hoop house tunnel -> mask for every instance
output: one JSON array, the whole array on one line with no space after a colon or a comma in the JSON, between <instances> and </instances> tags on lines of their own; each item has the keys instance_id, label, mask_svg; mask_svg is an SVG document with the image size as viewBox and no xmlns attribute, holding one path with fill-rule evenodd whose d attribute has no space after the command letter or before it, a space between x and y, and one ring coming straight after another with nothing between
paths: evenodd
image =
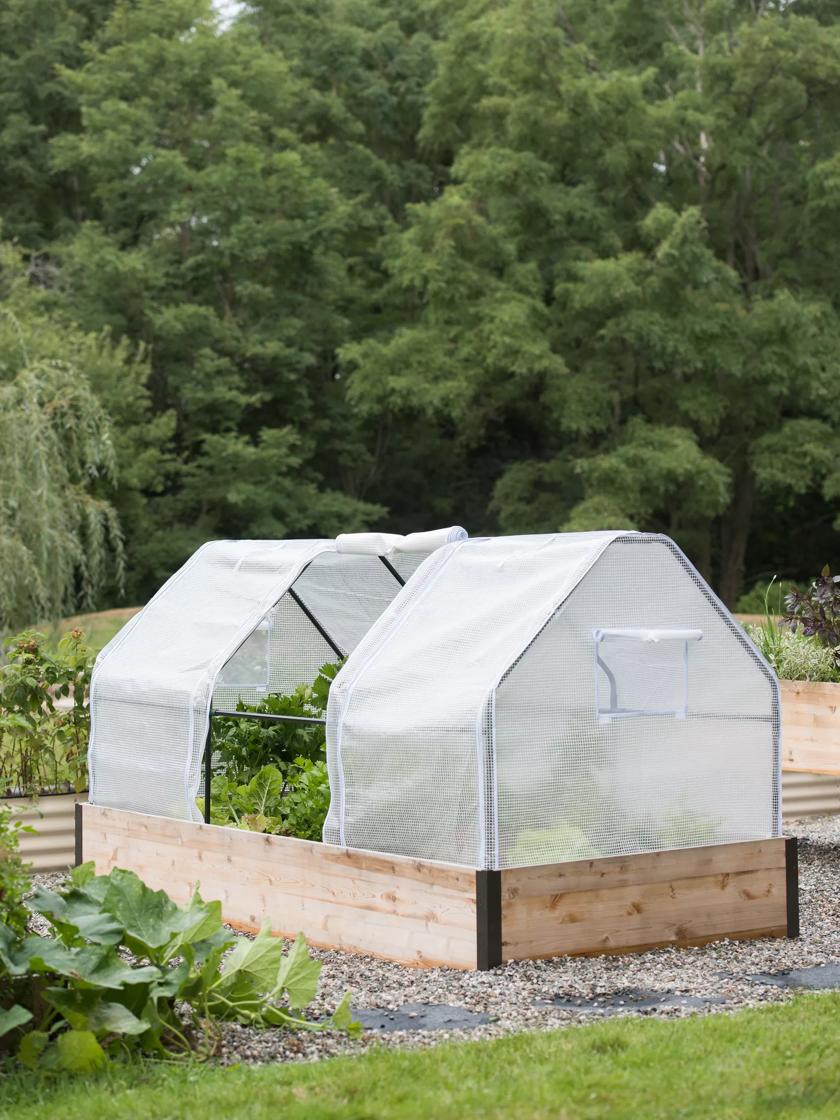
<instances>
[{"instance_id":1,"label":"hoop house tunnel","mask_svg":"<svg viewBox=\"0 0 840 1120\"><path fill-rule=\"evenodd\" d=\"M332 843L491 870L771 838L780 835L780 732L778 683L746 635L672 541L656 534L585 533L469 540L447 545L430 558L405 591L380 617L346 662L330 690L327 742L332 800L323 838Z\"/></svg>"},{"instance_id":2,"label":"hoop house tunnel","mask_svg":"<svg viewBox=\"0 0 840 1120\"><path fill-rule=\"evenodd\" d=\"M286 692L314 678L320 666L348 655L429 553L448 540L466 538L465 530L457 528L402 536L387 534L346 534L334 540L216 541L202 546L98 655L91 686L90 803L187 820L200 820L195 800L202 787L202 763L212 708L233 708L238 700L254 703L272 692Z\"/></svg>"}]
</instances>

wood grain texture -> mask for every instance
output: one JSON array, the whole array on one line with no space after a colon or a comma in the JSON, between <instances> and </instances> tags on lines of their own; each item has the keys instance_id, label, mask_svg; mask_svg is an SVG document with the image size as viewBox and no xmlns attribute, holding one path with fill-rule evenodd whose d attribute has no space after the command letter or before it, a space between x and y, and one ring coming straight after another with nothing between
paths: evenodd
<instances>
[{"instance_id":1,"label":"wood grain texture","mask_svg":"<svg viewBox=\"0 0 840 1120\"><path fill-rule=\"evenodd\" d=\"M747 938L786 935L788 921L785 844L782 838L502 871L502 956L504 961L564 955L633 952L667 945L690 946L724 938Z\"/></svg>"},{"instance_id":2,"label":"wood grain texture","mask_svg":"<svg viewBox=\"0 0 840 1120\"><path fill-rule=\"evenodd\" d=\"M840 684L791 681L780 681L782 702L782 768L788 771L802 771L831 775L840 775Z\"/></svg>"},{"instance_id":3,"label":"wood grain texture","mask_svg":"<svg viewBox=\"0 0 840 1120\"><path fill-rule=\"evenodd\" d=\"M94 860L99 874L118 866L132 869L151 886L164 889L178 902L187 900L198 882L204 899L220 899L225 919L240 928L257 930L267 919L275 933L291 937L302 931L313 945L374 955L418 966L476 967L476 920L475 871L453 865L331 846L313 842L145 815L85 804L82 808L84 859Z\"/></svg>"}]
</instances>

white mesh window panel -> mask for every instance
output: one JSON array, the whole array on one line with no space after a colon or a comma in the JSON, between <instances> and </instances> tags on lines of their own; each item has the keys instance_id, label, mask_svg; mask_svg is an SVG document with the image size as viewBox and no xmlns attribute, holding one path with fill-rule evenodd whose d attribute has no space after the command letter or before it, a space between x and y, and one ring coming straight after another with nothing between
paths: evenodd
<instances>
[{"instance_id":1,"label":"white mesh window panel","mask_svg":"<svg viewBox=\"0 0 840 1120\"><path fill-rule=\"evenodd\" d=\"M211 707L224 709L261 700L270 692L286 692L314 679L319 668L348 654L403 586L375 548L398 549L413 538L363 534L353 538L361 551L339 550L336 540L218 541L202 546L98 656L91 685L90 798L92 803L186 819L200 819L195 800L200 789ZM467 534L458 528L421 535L420 544L431 550L446 539Z\"/></svg>"},{"instance_id":2,"label":"white mesh window panel","mask_svg":"<svg viewBox=\"0 0 840 1120\"><path fill-rule=\"evenodd\" d=\"M269 666L271 646L270 640L271 626L271 615L267 615L259 624L222 669L217 679L217 688L233 691L263 692L269 689Z\"/></svg>"},{"instance_id":3,"label":"white mesh window panel","mask_svg":"<svg viewBox=\"0 0 840 1120\"><path fill-rule=\"evenodd\" d=\"M688 703L688 660L690 644L703 638L701 631L663 630L611 630L595 629L594 634L595 662L595 707L600 721L646 715L658 715L686 718Z\"/></svg>"},{"instance_id":4,"label":"white mesh window panel","mask_svg":"<svg viewBox=\"0 0 840 1120\"><path fill-rule=\"evenodd\" d=\"M350 656L331 689L326 737L333 798L324 833L325 841L482 867L501 868L763 838L779 834L780 733L778 683L757 650L675 545L664 537L620 532L474 540L446 546L428 558Z\"/></svg>"}]
</instances>

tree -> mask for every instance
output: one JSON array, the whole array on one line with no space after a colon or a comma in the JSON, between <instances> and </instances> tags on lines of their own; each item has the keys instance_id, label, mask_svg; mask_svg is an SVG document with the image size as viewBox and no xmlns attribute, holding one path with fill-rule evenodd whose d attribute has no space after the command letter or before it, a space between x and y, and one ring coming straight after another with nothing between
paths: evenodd
<instances>
[{"instance_id":1,"label":"tree","mask_svg":"<svg viewBox=\"0 0 840 1120\"><path fill-rule=\"evenodd\" d=\"M82 168L69 175L55 172L50 163L49 140L61 134L77 134L81 128L80 106L71 88L61 80L56 67L79 67L84 60L83 45L101 26L115 4L112 0L5 0L0 8L0 211L5 237L18 239L29 248L43 248L84 215L88 194L87 176Z\"/></svg>"},{"instance_id":2,"label":"tree","mask_svg":"<svg viewBox=\"0 0 840 1120\"><path fill-rule=\"evenodd\" d=\"M118 520L105 494L114 480L115 462L109 419L92 390L84 365L93 352L98 363L124 367L124 354L47 315L37 292L30 285L18 254L7 244L0 244L0 553L0 630L10 630L92 606L103 585L121 580L123 560L122 539Z\"/></svg>"},{"instance_id":3,"label":"tree","mask_svg":"<svg viewBox=\"0 0 840 1120\"><path fill-rule=\"evenodd\" d=\"M452 153L452 181L437 199L410 209L408 229L386 246L388 268L405 313L403 321L341 352L351 375L350 394L362 410L456 418L462 444L498 447L504 458L492 505L505 530L634 526L673 533L733 604L741 585L758 495L821 491L827 500L840 494L827 449L837 444L837 286L822 254L833 254L838 225L834 220L840 30L798 15L787 5L737 3L596 6L520 0L502 6L475 0L451 16L422 131L428 142ZM797 453L805 434L809 446L790 475L769 468L782 447Z\"/></svg>"},{"instance_id":4,"label":"tree","mask_svg":"<svg viewBox=\"0 0 840 1120\"><path fill-rule=\"evenodd\" d=\"M342 486L340 453L331 449L336 402L344 394L334 367L334 351L346 328L343 312L350 244L355 233L355 209L324 176L325 154L304 136L315 94L278 53L267 50L245 22L221 33L208 0L117 2L113 14L91 43L84 68L61 72L82 106L82 135L58 137L53 144L54 167L61 172L89 171L97 219L82 224L75 236L57 247L64 289L83 327L106 328L147 348L151 367L149 386L156 413L174 415L173 455L160 493L151 493L138 532L126 523L137 588L153 587L207 536L326 534L363 526L381 511ZM323 485L323 468L331 473L333 485Z\"/></svg>"}]
</instances>

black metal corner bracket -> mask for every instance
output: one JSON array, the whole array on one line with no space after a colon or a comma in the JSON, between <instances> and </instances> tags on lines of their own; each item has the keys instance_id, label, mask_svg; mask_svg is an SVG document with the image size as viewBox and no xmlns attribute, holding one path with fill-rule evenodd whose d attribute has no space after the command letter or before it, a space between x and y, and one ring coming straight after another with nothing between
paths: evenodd
<instances>
[{"instance_id":1,"label":"black metal corner bracket","mask_svg":"<svg viewBox=\"0 0 840 1120\"><path fill-rule=\"evenodd\" d=\"M78 867L83 863L83 806L81 802L76 802L74 812L75 819L74 854L74 865Z\"/></svg>"},{"instance_id":2,"label":"black metal corner bracket","mask_svg":"<svg viewBox=\"0 0 840 1120\"><path fill-rule=\"evenodd\" d=\"M476 902L477 970L485 971L502 965L502 918L501 895L501 870L476 870Z\"/></svg>"},{"instance_id":3,"label":"black metal corner bracket","mask_svg":"<svg viewBox=\"0 0 840 1120\"><path fill-rule=\"evenodd\" d=\"M798 866L798 840L794 837L785 838L786 902L787 906L787 936L792 938L800 935Z\"/></svg>"}]
</instances>

